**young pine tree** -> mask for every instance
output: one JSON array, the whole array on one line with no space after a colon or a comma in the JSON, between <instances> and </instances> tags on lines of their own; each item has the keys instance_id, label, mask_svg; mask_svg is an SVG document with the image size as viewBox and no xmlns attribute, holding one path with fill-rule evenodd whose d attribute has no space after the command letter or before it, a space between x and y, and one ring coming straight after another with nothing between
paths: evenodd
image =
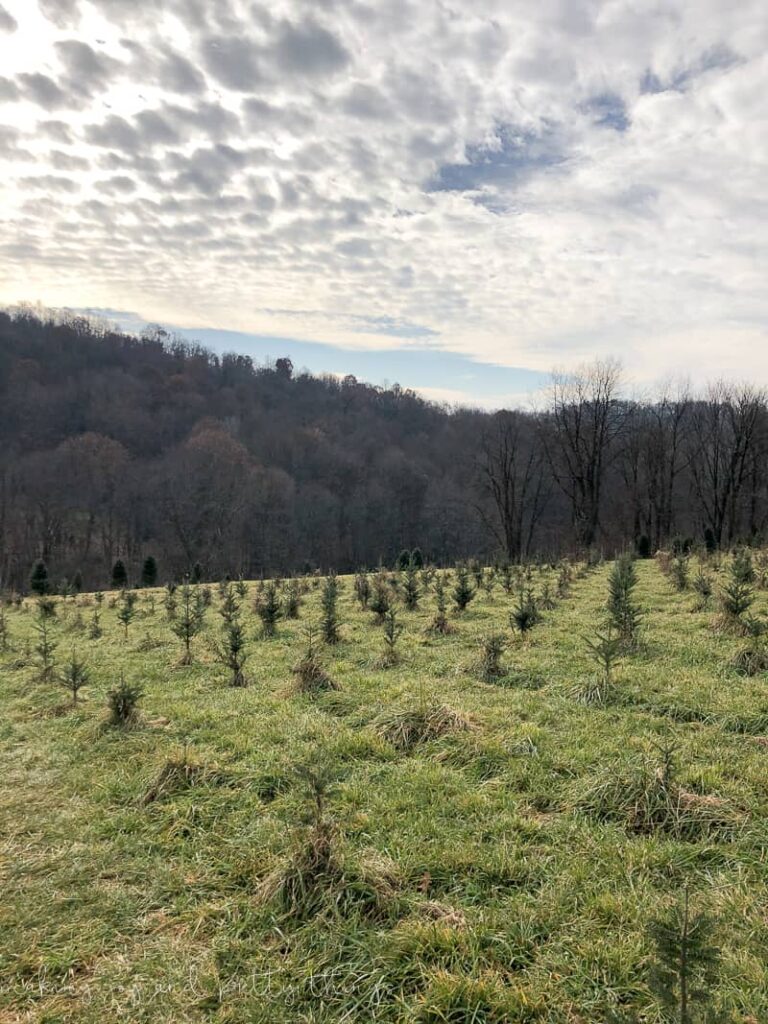
<instances>
[{"instance_id":1,"label":"young pine tree","mask_svg":"<svg viewBox=\"0 0 768 1024\"><path fill-rule=\"evenodd\" d=\"M383 624L387 611L389 610L390 602L389 590L384 572L380 570L375 576L369 601L370 610L374 612L376 624Z\"/></svg>"},{"instance_id":2,"label":"young pine tree","mask_svg":"<svg viewBox=\"0 0 768 1024\"><path fill-rule=\"evenodd\" d=\"M123 590L121 596L117 614L117 618L124 628L124 635L127 640L130 623L134 620L136 614L136 608L137 596L135 592L127 590Z\"/></svg>"},{"instance_id":3,"label":"young pine tree","mask_svg":"<svg viewBox=\"0 0 768 1024\"><path fill-rule=\"evenodd\" d=\"M205 606L203 597L199 588L190 586L189 582L185 581L180 590L179 611L171 625L171 629L174 634L184 645L184 652L179 665L191 665L193 660L191 650L192 641L202 630L204 626Z\"/></svg>"},{"instance_id":4,"label":"young pine tree","mask_svg":"<svg viewBox=\"0 0 768 1024\"><path fill-rule=\"evenodd\" d=\"M474 598L476 591L472 586L470 582L469 572L466 566L458 566L456 570L455 582L452 594L453 600L455 607L458 612L463 612Z\"/></svg>"},{"instance_id":5,"label":"young pine tree","mask_svg":"<svg viewBox=\"0 0 768 1024\"><path fill-rule=\"evenodd\" d=\"M531 587L525 588L521 586L518 592L518 599L510 614L510 624L513 630L517 629L524 638L538 622L540 617L536 600Z\"/></svg>"},{"instance_id":6,"label":"young pine tree","mask_svg":"<svg viewBox=\"0 0 768 1024\"><path fill-rule=\"evenodd\" d=\"M219 659L230 671L230 686L235 687L243 687L247 685L244 669L247 659L245 630L240 620L239 609L234 588L229 586L219 611L223 620L222 633L222 639L215 649Z\"/></svg>"},{"instance_id":7,"label":"young pine tree","mask_svg":"<svg viewBox=\"0 0 768 1024\"><path fill-rule=\"evenodd\" d=\"M633 594L637 581L636 567L631 555L625 554L615 560L609 579L609 594L607 604L608 617L610 625L615 631L624 650L629 651L637 645L639 637L641 615L638 607L634 600Z\"/></svg>"},{"instance_id":8,"label":"young pine tree","mask_svg":"<svg viewBox=\"0 0 768 1024\"><path fill-rule=\"evenodd\" d=\"M420 594L420 590L418 578L418 571L412 561L411 561L404 571L403 590L403 601L407 610L412 611L418 608Z\"/></svg>"},{"instance_id":9,"label":"young pine tree","mask_svg":"<svg viewBox=\"0 0 768 1024\"><path fill-rule=\"evenodd\" d=\"M64 668L61 680L62 685L72 694L72 704L76 705L78 700L79 691L89 683L89 673L85 664L77 658L76 652L73 650L69 661Z\"/></svg>"},{"instance_id":10,"label":"young pine tree","mask_svg":"<svg viewBox=\"0 0 768 1024\"><path fill-rule=\"evenodd\" d=\"M111 576L111 590L122 590L126 588L128 583L127 571L122 560L118 559L114 564Z\"/></svg>"},{"instance_id":11,"label":"young pine tree","mask_svg":"<svg viewBox=\"0 0 768 1024\"><path fill-rule=\"evenodd\" d=\"M298 579L293 577L288 580L285 590L283 613L284 617L288 619L298 619L300 615L301 599L301 587Z\"/></svg>"},{"instance_id":12,"label":"young pine tree","mask_svg":"<svg viewBox=\"0 0 768 1024\"><path fill-rule=\"evenodd\" d=\"M143 690L140 686L127 683L122 672L118 686L108 692L107 699L109 715L108 724L117 728L129 728L139 723L140 717L138 707L139 701L143 694Z\"/></svg>"},{"instance_id":13,"label":"young pine tree","mask_svg":"<svg viewBox=\"0 0 768 1024\"><path fill-rule=\"evenodd\" d=\"M142 567L141 578L141 585L145 588L152 588L156 587L158 579L158 566L155 558L150 555L145 560Z\"/></svg>"},{"instance_id":14,"label":"young pine tree","mask_svg":"<svg viewBox=\"0 0 768 1024\"><path fill-rule=\"evenodd\" d=\"M338 613L337 609L339 584L336 575L332 573L325 578L321 596L321 629L324 641L328 644L334 644L340 641Z\"/></svg>"},{"instance_id":15,"label":"young pine tree","mask_svg":"<svg viewBox=\"0 0 768 1024\"><path fill-rule=\"evenodd\" d=\"M48 682L54 677L54 657L57 645L52 634L51 617L39 610L34 627L37 637L37 641L34 649L39 661L40 672L39 677L41 681Z\"/></svg>"},{"instance_id":16,"label":"young pine tree","mask_svg":"<svg viewBox=\"0 0 768 1024\"><path fill-rule=\"evenodd\" d=\"M42 560L36 563L33 569L30 579L30 590L35 594L42 596L50 593L50 585L47 567Z\"/></svg>"},{"instance_id":17,"label":"young pine tree","mask_svg":"<svg viewBox=\"0 0 768 1024\"><path fill-rule=\"evenodd\" d=\"M651 990L665 1009L678 1024L704 1024L718 1019L718 1015L714 1012L712 990L716 982L720 953L712 939L714 927L712 919L708 915L692 913L690 908L689 893L686 887L680 900L669 914L653 921L649 927L649 935L655 948L655 957L649 978Z\"/></svg>"},{"instance_id":18,"label":"young pine tree","mask_svg":"<svg viewBox=\"0 0 768 1024\"><path fill-rule=\"evenodd\" d=\"M399 654L397 650L397 644L403 628L397 619L396 607L392 604L385 615L383 631L384 635L384 651L381 662L384 667L394 666L399 661Z\"/></svg>"},{"instance_id":19,"label":"young pine tree","mask_svg":"<svg viewBox=\"0 0 768 1024\"><path fill-rule=\"evenodd\" d=\"M272 637L276 635L277 629L277 623L282 616L282 610L275 581L270 580L259 596L256 606L256 611L262 623L262 636L267 637Z\"/></svg>"},{"instance_id":20,"label":"young pine tree","mask_svg":"<svg viewBox=\"0 0 768 1024\"><path fill-rule=\"evenodd\" d=\"M97 604L93 610L90 623L88 629L89 638L94 640L100 638L103 633L100 622L100 612L99 607Z\"/></svg>"},{"instance_id":21,"label":"young pine tree","mask_svg":"<svg viewBox=\"0 0 768 1024\"><path fill-rule=\"evenodd\" d=\"M430 630L435 633L444 634L452 633L453 629L448 620L447 615L447 601L445 589L445 582L442 574L438 574L435 579L434 589L435 593L436 613L430 626Z\"/></svg>"},{"instance_id":22,"label":"young pine tree","mask_svg":"<svg viewBox=\"0 0 768 1024\"><path fill-rule=\"evenodd\" d=\"M361 571L356 574L354 582L354 586L355 596L360 606L361 610L367 610L371 594L371 590L370 581L367 573Z\"/></svg>"}]
</instances>

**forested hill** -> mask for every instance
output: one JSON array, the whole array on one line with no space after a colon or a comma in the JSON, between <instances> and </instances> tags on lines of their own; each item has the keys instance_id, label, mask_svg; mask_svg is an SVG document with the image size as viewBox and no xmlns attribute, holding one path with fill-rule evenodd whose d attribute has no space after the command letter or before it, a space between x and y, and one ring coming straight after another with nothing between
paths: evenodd
<instances>
[{"instance_id":1,"label":"forested hill","mask_svg":"<svg viewBox=\"0 0 768 1024\"><path fill-rule=\"evenodd\" d=\"M401 549L419 547L432 561L555 554L576 547L659 547L677 536L718 546L755 538L765 532L768 435L765 395L755 388L718 385L695 397L683 389L642 404L621 399L619 369L611 363L596 363L571 379L553 379L550 407L536 416L519 412L486 413L439 407L402 388L380 389L355 380L297 374L287 359L262 368L240 354L217 356L158 330L136 339L82 318L16 313L0 313L0 586L24 588L33 563L42 558L55 582L80 574L86 586L105 586L116 558L124 560L134 581L147 554L158 559L161 579L178 577L199 563L207 577L295 572L318 568L344 571L393 561Z\"/></svg>"},{"instance_id":2,"label":"forested hill","mask_svg":"<svg viewBox=\"0 0 768 1024\"><path fill-rule=\"evenodd\" d=\"M403 546L423 546L436 558L463 556L489 548L489 535L466 498L481 415L472 411L450 413L396 386L385 391L354 380L296 374L286 359L267 369L238 354L219 356L159 333L135 339L81 319L42 321L31 315L0 316L0 577L23 582L34 559L43 558L57 579L80 570L87 582L102 583L117 556L135 566L147 552L156 555L164 576L200 561L207 574L242 572L249 575L317 566L342 570L392 559Z\"/></svg>"}]
</instances>

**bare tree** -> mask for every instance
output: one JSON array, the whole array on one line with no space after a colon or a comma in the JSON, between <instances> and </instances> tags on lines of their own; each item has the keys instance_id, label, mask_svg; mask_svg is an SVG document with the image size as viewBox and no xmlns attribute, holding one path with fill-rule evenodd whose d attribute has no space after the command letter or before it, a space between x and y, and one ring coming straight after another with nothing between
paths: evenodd
<instances>
[{"instance_id":1,"label":"bare tree","mask_svg":"<svg viewBox=\"0 0 768 1024\"><path fill-rule=\"evenodd\" d=\"M488 427L482 433L478 463L480 490L486 500L475 505L479 514L511 561L518 561L530 551L535 529L550 493L545 481L543 452L538 438L532 431L530 418L517 411L502 411L494 414Z\"/></svg>"},{"instance_id":2,"label":"bare tree","mask_svg":"<svg viewBox=\"0 0 768 1024\"><path fill-rule=\"evenodd\" d=\"M739 527L742 500L747 491L754 460L764 452L763 432L762 427L765 415L766 395L764 391L747 384L739 386L718 382L708 388L705 397L694 403L692 411L692 429L688 444L693 488L704 527L710 532L717 547L732 542Z\"/></svg>"},{"instance_id":3,"label":"bare tree","mask_svg":"<svg viewBox=\"0 0 768 1024\"><path fill-rule=\"evenodd\" d=\"M644 433L644 457L648 496L648 534L655 548L661 547L669 541L675 526L674 518L675 500L679 479L689 463L690 451L688 444L691 421L691 395L687 384L680 384L673 395L670 386L665 386L655 401L648 405L646 412L646 429Z\"/></svg>"},{"instance_id":4,"label":"bare tree","mask_svg":"<svg viewBox=\"0 0 768 1024\"><path fill-rule=\"evenodd\" d=\"M620 402L621 368L617 361L611 360L597 361L571 374L554 373L552 377L549 414L543 420L543 436L547 454L554 478L569 501L573 528L578 545L586 549L594 544L598 535L606 470L617 453L617 440L622 432L627 408Z\"/></svg>"}]
</instances>

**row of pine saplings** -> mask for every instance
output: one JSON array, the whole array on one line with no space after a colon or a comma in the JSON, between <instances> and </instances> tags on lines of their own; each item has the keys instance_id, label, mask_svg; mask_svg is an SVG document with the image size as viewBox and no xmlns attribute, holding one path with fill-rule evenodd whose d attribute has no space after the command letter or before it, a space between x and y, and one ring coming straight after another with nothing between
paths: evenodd
<instances>
[{"instance_id":1,"label":"row of pine saplings","mask_svg":"<svg viewBox=\"0 0 768 1024\"><path fill-rule=\"evenodd\" d=\"M456 619L481 592L491 598L497 585L515 600L509 616L511 629L523 637L541 620L541 612L555 607L557 599L567 597L575 570L568 562L559 563L555 587L545 578L536 595L534 570L531 566L490 568L471 565L440 572L431 567L420 569L410 563L398 572L357 573L353 582L354 595L361 609L373 613L374 623L382 627L383 650L376 667L389 668L399 662L398 642L403 630L401 612L418 610L426 594L433 592L434 613L426 632L445 635L456 632ZM339 688L322 667L319 644L334 645L343 638L337 600L344 584L335 573L323 578L308 577L258 583L253 608L261 623L260 638L275 637L281 619L299 619L304 598L311 589L320 588L320 616L316 625L306 625L306 650L293 670L298 692L313 692ZM43 593L35 599L35 644L26 643L18 667L36 662L41 681L59 681L71 692L73 704L89 681L89 668L75 651L61 670L56 665L58 642L55 632L57 601ZM246 686L249 639L242 610L249 594L249 585L242 580L219 583L220 634L210 647L219 662L229 670L229 685L236 687ZM205 629L207 613L213 604L213 589L208 585L196 585L187 580L182 585L167 585L161 600L171 632L182 642L181 666L193 664L193 641ZM101 591L79 600L71 631L85 632L92 641L102 637L102 611L105 601L113 608L126 638L136 617L156 615L157 597L149 591L140 605L140 593L127 588L107 599ZM122 680L108 696L112 725L130 724L143 690ZM499 663L505 642L496 633L481 642L480 675L490 683L503 674ZM11 647L8 617L0 605L0 653ZM84 621L80 605L94 603L89 623ZM145 650L158 645L147 634L141 644ZM596 567L583 565L581 573Z\"/></svg>"}]
</instances>

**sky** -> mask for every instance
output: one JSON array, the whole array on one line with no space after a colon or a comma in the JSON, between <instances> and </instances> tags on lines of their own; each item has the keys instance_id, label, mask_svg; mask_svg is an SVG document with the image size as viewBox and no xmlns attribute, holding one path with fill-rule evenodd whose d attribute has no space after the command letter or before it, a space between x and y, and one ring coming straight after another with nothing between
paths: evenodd
<instances>
[{"instance_id":1,"label":"sky","mask_svg":"<svg viewBox=\"0 0 768 1024\"><path fill-rule=\"evenodd\" d=\"M699 381L722 376L768 383L768 5L759 0L473 0L152 0L0 0L0 301L117 312L127 322L159 322L208 342L260 356L289 354L301 366L417 387L434 399L504 405L539 387L549 370L616 355L639 386L676 375Z\"/></svg>"}]
</instances>

